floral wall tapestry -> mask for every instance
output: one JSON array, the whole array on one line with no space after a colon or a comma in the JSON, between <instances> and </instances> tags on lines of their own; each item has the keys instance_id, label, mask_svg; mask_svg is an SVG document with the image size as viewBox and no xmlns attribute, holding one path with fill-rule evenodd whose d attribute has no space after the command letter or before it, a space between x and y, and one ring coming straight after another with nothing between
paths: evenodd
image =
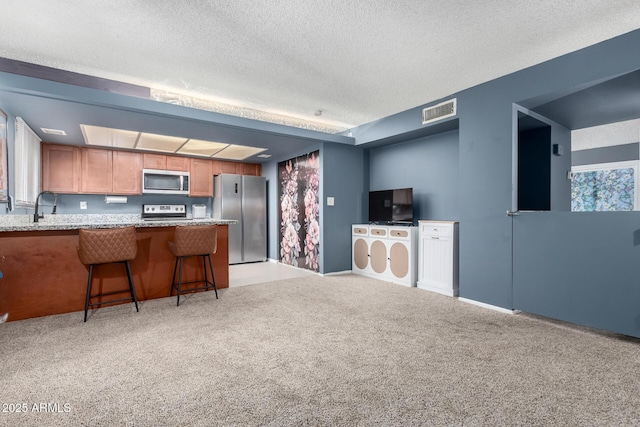
<instances>
[{"instance_id":1,"label":"floral wall tapestry","mask_svg":"<svg viewBox=\"0 0 640 427\"><path fill-rule=\"evenodd\" d=\"M319 150L314 152L285 161L278 164L278 171L280 182L279 190L280 258L282 263L319 272L320 227L319 222L320 218L319 189L320 182L319 175Z\"/></svg>"},{"instance_id":2,"label":"floral wall tapestry","mask_svg":"<svg viewBox=\"0 0 640 427\"><path fill-rule=\"evenodd\" d=\"M574 172L571 187L571 211L630 211L634 210L635 178L635 172L634 168L624 168L620 169L614 169L579 172Z\"/></svg>"}]
</instances>

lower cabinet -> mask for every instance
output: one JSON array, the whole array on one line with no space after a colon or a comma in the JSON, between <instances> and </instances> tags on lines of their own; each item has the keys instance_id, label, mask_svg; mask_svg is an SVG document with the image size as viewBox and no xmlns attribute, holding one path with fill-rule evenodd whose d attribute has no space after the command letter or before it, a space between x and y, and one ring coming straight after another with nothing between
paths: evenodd
<instances>
[{"instance_id":1,"label":"lower cabinet","mask_svg":"<svg viewBox=\"0 0 640 427\"><path fill-rule=\"evenodd\" d=\"M352 225L352 272L408 286L415 286L417 271L417 227L399 226Z\"/></svg>"},{"instance_id":2,"label":"lower cabinet","mask_svg":"<svg viewBox=\"0 0 640 427\"><path fill-rule=\"evenodd\" d=\"M458 230L458 222L448 221L419 221L419 254L417 287L450 296L458 296L459 291Z\"/></svg>"}]
</instances>

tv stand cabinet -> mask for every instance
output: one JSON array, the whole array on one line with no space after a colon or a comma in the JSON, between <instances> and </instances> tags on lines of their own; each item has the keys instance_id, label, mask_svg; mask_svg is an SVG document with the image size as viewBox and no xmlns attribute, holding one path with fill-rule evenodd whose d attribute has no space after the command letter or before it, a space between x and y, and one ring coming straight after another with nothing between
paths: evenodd
<instances>
[{"instance_id":1,"label":"tv stand cabinet","mask_svg":"<svg viewBox=\"0 0 640 427\"><path fill-rule=\"evenodd\" d=\"M391 225L357 224L352 226L352 272L410 287L416 285L417 271L417 258L418 248L417 243L418 227L411 226Z\"/></svg>"}]
</instances>

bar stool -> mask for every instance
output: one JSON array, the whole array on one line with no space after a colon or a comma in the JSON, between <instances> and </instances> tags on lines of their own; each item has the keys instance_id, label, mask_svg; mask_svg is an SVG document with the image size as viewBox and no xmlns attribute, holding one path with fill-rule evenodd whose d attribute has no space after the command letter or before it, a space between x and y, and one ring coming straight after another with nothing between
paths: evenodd
<instances>
[{"instance_id":1,"label":"bar stool","mask_svg":"<svg viewBox=\"0 0 640 427\"><path fill-rule=\"evenodd\" d=\"M200 226L176 226L175 230L174 241L168 242L169 250L176 257L172 279L171 296L175 288L177 291L177 306L179 306L181 294L204 290L214 289L217 300L218 298L215 277L211 259L211 254L215 254L217 249L217 225L204 225ZM196 280L185 282L182 281L184 257L201 256L203 262L204 280ZM203 286L182 290L182 284L203 283ZM207 271L207 259L211 275L211 281L209 281ZM175 281L179 263L178 282Z\"/></svg>"},{"instance_id":2,"label":"bar stool","mask_svg":"<svg viewBox=\"0 0 640 427\"><path fill-rule=\"evenodd\" d=\"M85 323L89 307L125 301L134 301L137 313L139 309L129 262L136 257L137 249L135 226L121 228L101 229L79 229L79 238L78 254L81 262L89 267L84 316ZM127 289L91 295L93 269L95 265L106 264L110 263L124 263L126 267L130 297L111 300L102 302L90 303L91 298L94 298L127 292Z\"/></svg>"}]
</instances>

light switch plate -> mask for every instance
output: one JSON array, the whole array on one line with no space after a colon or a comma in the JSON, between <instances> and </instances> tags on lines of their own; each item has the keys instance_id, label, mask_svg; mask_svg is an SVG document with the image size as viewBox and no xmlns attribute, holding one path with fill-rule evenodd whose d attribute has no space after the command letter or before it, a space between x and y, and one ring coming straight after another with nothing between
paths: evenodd
<instances>
[{"instance_id":1,"label":"light switch plate","mask_svg":"<svg viewBox=\"0 0 640 427\"><path fill-rule=\"evenodd\" d=\"M327 206L334 206L335 202L334 197L327 197Z\"/></svg>"}]
</instances>

